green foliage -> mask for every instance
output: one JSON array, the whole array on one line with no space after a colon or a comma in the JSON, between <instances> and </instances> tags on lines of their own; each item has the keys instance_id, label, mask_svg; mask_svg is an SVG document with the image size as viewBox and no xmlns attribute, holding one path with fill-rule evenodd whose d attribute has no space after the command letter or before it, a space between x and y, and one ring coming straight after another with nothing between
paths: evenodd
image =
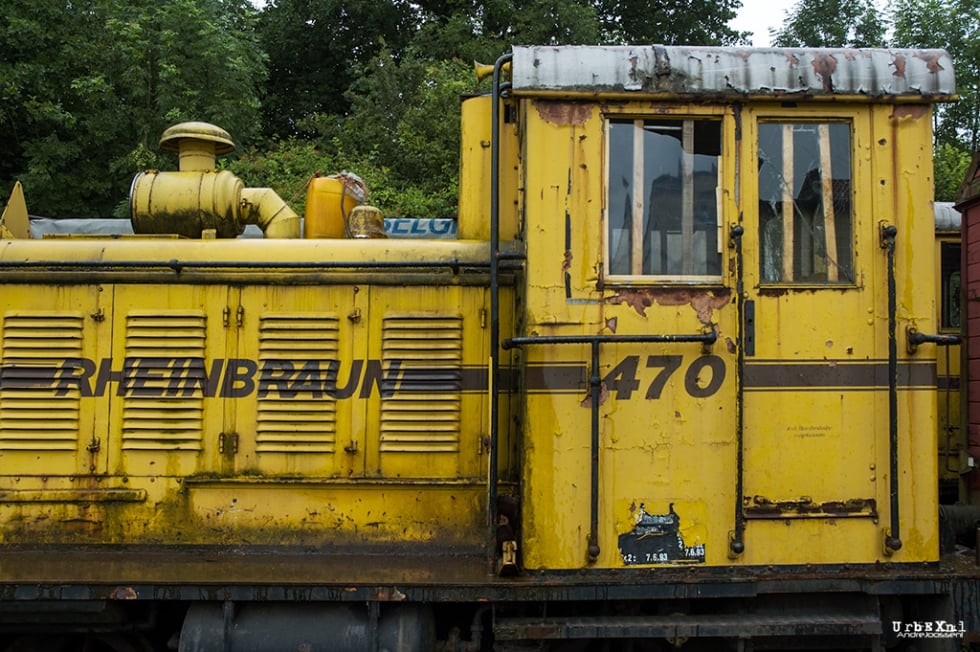
<instances>
[{"instance_id":1,"label":"green foliage","mask_svg":"<svg viewBox=\"0 0 980 652\"><path fill-rule=\"evenodd\" d=\"M356 77L358 68L368 63L386 44L399 52L407 45L415 31L415 18L411 4L400 0L273 0L262 13L258 25L262 48L268 53L270 77L263 109L266 135L273 138L312 135L302 130L301 122L312 115L328 113L342 115L348 111L349 105L344 94Z\"/></svg>"},{"instance_id":2,"label":"green foliage","mask_svg":"<svg viewBox=\"0 0 980 652\"><path fill-rule=\"evenodd\" d=\"M157 140L165 127L182 120L204 120L218 124L239 138L249 138L258 132L258 92L265 75L264 58L250 29L256 12L246 0L78 0L70 3L47 0L6 0L0 25L0 193L6 193L17 179L22 180L30 212L57 216L109 216L127 194L132 175L144 167L172 165L158 153Z\"/></svg>"},{"instance_id":3,"label":"green foliage","mask_svg":"<svg viewBox=\"0 0 980 652\"><path fill-rule=\"evenodd\" d=\"M742 3L738 0L674 0L663 2L652 0L594 0L601 19L603 39L613 43L652 43L670 45L682 44L699 45L731 45L745 41L748 35L733 31L728 24L734 18Z\"/></svg>"},{"instance_id":4,"label":"green foliage","mask_svg":"<svg viewBox=\"0 0 980 652\"><path fill-rule=\"evenodd\" d=\"M302 190L314 174L328 175L344 171L354 172L364 180L370 192L369 201L388 215L423 217L446 217L456 215L460 142L459 115L459 97L472 92L476 81L471 66L457 62L440 62L405 55L399 61L386 51L362 69L346 98L352 109L348 115L320 114L310 116L300 124L302 130L317 134L313 141L295 138L283 142L263 153L254 148L229 164L229 168L251 186L273 187L301 213L303 202Z\"/></svg>"},{"instance_id":5,"label":"green foliage","mask_svg":"<svg viewBox=\"0 0 980 652\"><path fill-rule=\"evenodd\" d=\"M955 67L957 90L960 100L955 104L942 107L938 110L937 142L964 148L971 152L980 149L980 25L976 18L980 13L980 0L897 0L894 11L894 44L901 47L940 48L947 50L952 57Z\"/></svg>"},{"instance_id":6,"label":"green foliage","mask_svg":"<svg viewBox=\"0 0 980 652\"><path fill-rule=\"evenodd\" d=\"M934 160L935 188L935 201L957 201L960 188L972 159L970 152L949 144L940 144L936 149Z\"/></svg>"},{"instance_id":7,"label":"green foliage","mask_svg":"<svg viewBox=\"0 0 980 652\"><path fill-rule=\"evenodd\" d=\"M292 138L277 143L269 149L253 147L247 149L239 156L226 162L227 169L241 178L246 187L262 188L266 187L273 188L297 213L302 214L305 198L306 185L316 175L321 174L326 175L339 170L333 160L308 141Z\"/></svg>"},{"instance_id":8,"label":"green foliage","mask_svg":"<svg viewBox=\"0 0 980 652\"><path fill-rule=\"evenodd\" d=\"M948 51L954 62L959 101L951 105L937 107L936 140L934 167L936 200L954 201L970 160L970 153L980 149L980 32L976 18L980 13L980 0L897 0L894 9L894 42L896 46L924 48L941 48Z\"/></svg>"},{"instance_id":9,"label":"green foliage","mask_svg":"<svg viewBox=\"0 0 980 652\"><path fill-rule=\"evenodd\" d=\"M437 217L456 215L460 142L459 110L460 96L474 92L476 79L471 66L458 61L436 61L407 54L398 60L385 51L364 69L347 95L353 111L341 121L321 116L315 122L323 144L335 148L338 158L346 167L364 178L372 192L372 201L388 214Z\"/></svg>"},{"instance_id":10,"label":"green foliage","mask_svg":"<svg viewBox=\"0 0 980 652\"><path fill-rule=\"evenodd\" d=\"M491 63L514 44L644 43L726 45L747 41L727 26L741 5L740 0L545 0L476 2L472 0L270 0L260 13L244 0L6 0L0 20L0 195L21 179L33 213L67 216L123 214L131 175L144 168L175 168L175 158L159 151L158 138L165 128L182 120L203 120L222 126L247 150L224 162L250 186L271 186L301 211L304 185L314 173L355 172L369 184L372 202L391 215L441 216L454 214L458 189L459 97L478 90L470 62ZM947 48L956 63L960 103L938 109L937 191L946 194L962 164L962 154L980 146L980 41L973 16L980 15L980 0L894 0L894 46ZM872 0L799 0L775 42L789 46L882 46L887 23Z\"/></svg>"},{"instance_id":11,"label":"green foliage","mask_svg":"<svg viewBox=\"0 0 980 652\"><path fill-rule=\"evenodd\" d=\"M775 31L772 44L783 47L882 47L885 43L886 25L876 5L874 0L799 0L789 12L783 27Z\"/></svg>"}]
</instances>

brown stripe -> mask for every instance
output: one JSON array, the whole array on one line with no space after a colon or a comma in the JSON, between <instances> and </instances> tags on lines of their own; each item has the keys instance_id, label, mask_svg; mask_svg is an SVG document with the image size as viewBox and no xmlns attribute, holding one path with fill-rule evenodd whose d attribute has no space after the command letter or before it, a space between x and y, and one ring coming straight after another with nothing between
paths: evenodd
<instances>
[{"instance_id":1,"label":"brown stripe","mask_svg":"<svg viewBox=\"0 0 980 652\"><path fill-rule=\"evenodd\" d=\"M525 388L530 393L566 393L570 392L579 393L588 390L588 366L584 363L528 364L525 370Z\"/></svg>"},{"instance_id":2,"label":"brown stripe","mask_svg":"<svg viewBox=\"0 0 980 652\"><path fill-rule=\"evenodd\" d=\"M800 362L773 362L762 363L746 363L743 385L747 391L760 390L780 390L810 388L818 389L838 388L861 389L880 389L888 387L888 363L884 361L852 362L826 361ZM900 362L897 369L897 382L900 387L936 388L936 368L934 363Z\"/></svg>"},{"instance_id":3,"label":"brown stripe","mask_svg":"<svg viewBox=\"0 0 980 652\"><path fill-rule=\"evenodd\" d=\"M882 390L888 387L888 361L875 360L863 362L822 361L792 362L767 360L746 363L744 385L746 391L779 391L824 390L836 388L855 390ZM526 366L524 377L524 389L530 393L579 393L588 391L588 365L584 362L562 363L531 363ZM934 363L905 361L898 364L898 386L904 388L935 389L958 389L959 377L938 377ZM468 366L461 369L462 391L467 392L487 391L487 368L482 366ZM500 388L504 390L518 387L516 381L517 373L501 368ZM412 380L419 380L437 370L428 370L418 374L413 371L408 374Z\"/></svg>"},{"instance_id":4,"label":"brown stripe","mask_svg":"<svg viewBox=\"0 0 980 652\"><path fill-rule=\"evenodd\" d=\"M488 366L482 366L465 366L455 372L461 374L461 388L463 392L488 392ZM503 391L512 391L520 385L516 382L517 370L502 366L499 370L498 388Z\"/></svg>"},{"instance_id":5,"label":"brown stripe","mask_svg":"<svg viewBox=\"0 0 980 652\"><path fill-rule=\"evenodd\" d=\"M937 379L937 388L942 391L958 391L960 388L960 376L939 376Z\"/></svg>"}]
</instances>

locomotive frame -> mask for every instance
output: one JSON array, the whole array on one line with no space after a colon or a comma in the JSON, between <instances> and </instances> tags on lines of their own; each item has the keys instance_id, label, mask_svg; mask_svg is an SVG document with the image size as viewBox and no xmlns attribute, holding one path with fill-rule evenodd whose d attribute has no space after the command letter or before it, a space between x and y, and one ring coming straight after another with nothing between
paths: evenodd
<instances>
[{"instance_id":1,"label":"locomotive frame","mask_svg":"<svg viewBox=\"0 0 980 652\"><path fill-rule=\"evenodd\" d=\"M942 51L647 47L518 47L493 67L493 93L465 100L458 240L279 239L293 227L273 196L214 173L209 162L231 142L220 130L168 137L193 147L198 169L148 175L134 183L134 228L160 231L127 238L9 239L0 244L0 281L4 288L0 414L0 611L11 650L87 645L113 650L405 649L600 649L612 640L641 649L881 648L885 644L941 650L978 632L972 574L940 563L935 345L946 343L936 320L933 251L931 188L931 104L954 99L952 64ZM207 230L239 232L244 220L275 230L268 240L209 239Z\"/></svg>"}]
</instances>

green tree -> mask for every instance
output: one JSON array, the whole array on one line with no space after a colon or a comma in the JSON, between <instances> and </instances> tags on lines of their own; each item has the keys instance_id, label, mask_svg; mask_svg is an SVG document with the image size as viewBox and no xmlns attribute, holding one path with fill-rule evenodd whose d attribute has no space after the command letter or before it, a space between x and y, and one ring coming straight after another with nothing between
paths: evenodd
<instances>
[{"instance_id":1,"label":"green tree","mask_svg":"<svg viewBox=\"0 0 980 652\"><path fill-rule=\"evenodd\" d=\"M301 131L316 134L312 139L291 138L264 152L253 148L228 166L249 185L274 187L299 212L303 210L302 190L315 174L326 175L346 171L355 173L365 181L370 191L369 201L388 215L420 217L450 217L456 214L460 141L459 105L461 96L472 93L477 83L472 65L457 61L436 61L407 52L397 59L387 50L359 70L356 80L345 96L351 110L345 115L324 113L309 116L300 123Z\"/></svg>"},{"instance_id":2,"label":"green tree","mask_svg":"<svg viewBox=\"0 0 980 652\"><path fill-rule=\"evenodd\" d=\"M344 94L355 80L358 68L366 64L386 46L399 53L410 42L417 24L413 5L402 0L273 0L262 11L258 27L263 50L267 53L270 76L263 108L265 134L276 139L303 134L300 124L308 116L327 113L344 115L350 106Z\"/></svg>"},{"instance_id":3,"label":"green tree","mask_svg":"<svg viewBox=\"0 0 980 652\"><path fill-rule=\"evenodd\" d=\"M972 157L964 148L949 144L939 144L936 148L934 162L935 201L956 201Z\"/></svg>"},{"instance_id":4,"label":"green tree","mask_svg":"<svg viewBox=\"0 0 980 652\"><path fill-rule=\"evenodd\" d=\"M936 147L934 159L934 169L936 200L951 201L955 199L973 152L980 149L980 26L976 19L980 12L980 0L897 0L893 10L894 44L901 47L924 48L941 48L949 51L955 70L958 99L957 103L938 106L936 112Z\"/></svg>"},{"instance_id":5,"label":"green tree","mask_svg":"<svg viewBox=\"0 0 980 652\"><path fill-rule=\"evenodd\" d=\"M418 217L448 217L456 214L460 144L460 97L473 93L477 83L472 65L458 61L435 61L420 57L405 56L398 63L382 54L375 62L371 73L364 75L349 93L354 111L333 140L348 159L364 165L364 173L374 190L375 202L390 213Z\"/></svg>"},{"instance_id":6,"label":"green tree","mask_svg":"<svg viewBox=\"0 0 980 652\"><path fill-rule=\"evenodd\" d=\"M746 41L748 35L734 31L728 24L734 18L742 4L740 0L674 0L664 1L642 0L594 0L601 22L604 41L615 43L653 43L671 45L731 45Z\"/></svg>"},{"instance_id":7,"label":"green tree","mask_svg":"<svg viewBox=\"0 0 980 652\"><path fill-rule=\"evenodd\" d=\"M185 120L205 120L221 125L241 140L258 133L258 91L266 70L252 27L256 12L246 0L75 0L69 3L52 0L7 0L0 21L0 180L0 193L7 193L15 180L22 180L31 213L58 216L107 216L126 198L134 171L165 163L156 145L166 126Z\"/></svg>"},{"instance_id":8,"label":"green tree","mask_svg":"<svg viewBox=\"0 0 980 652\"><path fill-rule=\"evenodd\" d=\"M414 50L429 59L492 62L515 44L551 44L572 45L598 42L601 33L595 6L584 0L531 0L519 3L511 0L494 0L490 2L476 2L472 0L423 0L419 2L421 26L413 45Z\"/></svg>"},{"instance_id":9,"label":"green tree","mask_svg":"<svg viewBox=\"0 0 980 652\"><path fill-rule=\"evenodd\" d=\"M873 0L799 0L788 13L784 26L774 32L773 44L782 47L880 47L884 45L887 26Z\"/></svg>"},{"instance_id":10,"label":"green tree","mask_svg":"<svg viewBox=\"0 0 980 652\"><path fill-rule=\"evenodd\" d=\"M902 47L927 48L941 48L948 51L954 63L959 101L954 104L941 107L938 112L937 143L955 146L968 152L980 150L980 23L976 20L980 12L980 0L897 0L894 9L894 45Z\"/></svg>"}]
</instances>

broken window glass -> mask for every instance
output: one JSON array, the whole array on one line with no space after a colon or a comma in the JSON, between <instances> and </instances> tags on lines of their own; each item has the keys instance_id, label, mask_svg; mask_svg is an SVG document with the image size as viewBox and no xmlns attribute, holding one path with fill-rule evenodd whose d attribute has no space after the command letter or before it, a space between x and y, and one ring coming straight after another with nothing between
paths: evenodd
<instances>
[{"instance_id":1,"label":"broken window glass","mask_svg":"<svg viewBox=\"0 0 980 652\"><path fill-rule=\"evenodd\" d=\"M608 230L609 274L616 276L721 276L719 190L720 186L721 122L716 120L652 120L613 120L609 123Z\"/></svg>"},{"instance_id":2,"label":"broken window glass","mask_svg":"<svg viewBox=\"0 0 980 652\"><path fill-rule=\"evenodd\" d=\"M854 282L852 242L852 183L850 126L845 123L773 123L759 124L758 162L760 245L760 272L763 283L841 284Z\"/></svg>"}]
</instances>

